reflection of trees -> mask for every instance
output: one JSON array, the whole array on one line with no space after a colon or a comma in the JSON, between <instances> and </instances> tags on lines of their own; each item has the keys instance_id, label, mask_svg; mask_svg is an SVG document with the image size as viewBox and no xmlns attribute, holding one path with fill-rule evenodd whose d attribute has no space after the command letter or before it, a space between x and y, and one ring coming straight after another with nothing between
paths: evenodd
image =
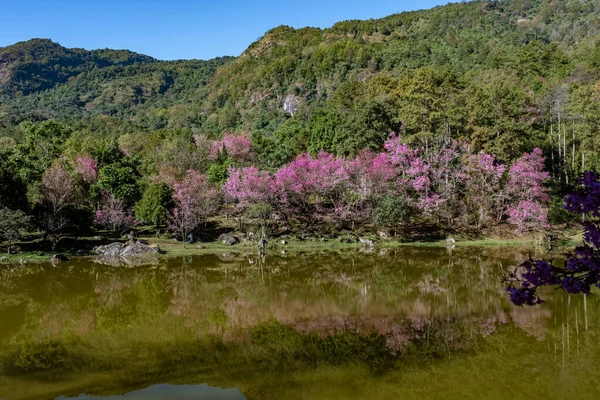
<instances>
[{"instance_id":1,"label":"reflection of trees","mask_svg":"<svg viewBox=\"0 0 600 400\"><path fill-rule=\"evenodd\" d=\"M548 329L548 320L552 317L552 312L548 308L536 307L514 307L510 313L511 319L515 325L519 327L529 335L534 337L540 340L544 339Z\"/></svg>"},{"instance_id":2,"label":"reflection of trees","mask_svg":"<svg viewBox=\"0 0 600 400\"><path fill-rule=\"evenodd\" d=\"M467 354L456 351L468 350L469 357L482 351L484 362L497 363L511 357L512 363L526 351L530 368L548 364L548 357L554 357L550 366L564 377L566 387L574 386L568 380L574 371L596 368L600 320L600 305L596 298L570 297L558 292L545 296L549 301L540 308L517 309L507 301L500 279L509 266L517 264L522 255L502 249L407 249L390 250L385 254L302 254L291 256L210 256L163 259L155 265L131 268L114 268L82 261L62 264L56 268L45 265L0 270L0 354L25 351L35 355L49 343L63 344L67 353L75 351L100 365L117 366L125 370L190 371L213 369L224 376L246 374L249 367L259 375L283 368L300 369L330 360L336 365L363 359L354 353L375 354L374 367L387 367L390 356L397 363L406 358L422 364L425 360L456 359ZM263 342L255 341L257 331L262 332ZM277 364L271 363L274 354L281 357ZM7 362L2 355L0 359L0 371ZM482 374L479 381L490 376Z\"/></svg>"},{"instance_id":3,"label":"reflection of trees","mask_svg":"<svg viewBox=\"0 0 600 400\"><path fill-rule=\"evenodd\" d=\"M492 333L497 325L507 322L507 311L516 324L535 337L543 337L550 311L548 307L536 309L534 316L508 305L500 280L507 268L521 260L523 253L491 248L470 249L458 248L453 250L405 248L365 256L354 252L257 257L239 255L222 259L212 256L164 259L152 266L129 268L113 268L81 261L56 268L44 266L0 270L0 309L27 303L27 323L22 323L21 330L37 331L58 337L66 334L60 326L84 336L108 328L113 330L136 329L158 330L162 323L184 327L198 336L224 332L228 338L244 337L244 331L272 317L305 333L312 330L323 333L346 329L383 334L392 343L402 343L407 336L406 327L415 330L424 329L436 320L472 321L482 333ZM177 329L160 331L164 335L176 335Z\"/></svg>"}]
</instances>

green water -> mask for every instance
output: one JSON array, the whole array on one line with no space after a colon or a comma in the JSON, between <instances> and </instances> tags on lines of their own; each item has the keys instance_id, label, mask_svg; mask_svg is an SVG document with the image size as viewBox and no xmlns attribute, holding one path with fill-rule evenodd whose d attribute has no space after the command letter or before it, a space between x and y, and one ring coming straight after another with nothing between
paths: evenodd
<instances>
[{"instance_id":1,"label":"green water","mask_svg":"<svg viewBox=\"0 0 600 400\"><path fill-rule=\"evenodd\" d=\"M49 264L0 268L0 399L106 398L125 399L600 399L600 303L597 296L569 296L553 289L543 293L547 303L535 308L516 308L508 302L500 278L536 249L518 248L462 248L451 250L439 248L404 248L367 254L356 252L300 254L261 257L232 254L155 260L151 265L123 268L82 259L53 266Z\"/></svg>"}]
</instances>

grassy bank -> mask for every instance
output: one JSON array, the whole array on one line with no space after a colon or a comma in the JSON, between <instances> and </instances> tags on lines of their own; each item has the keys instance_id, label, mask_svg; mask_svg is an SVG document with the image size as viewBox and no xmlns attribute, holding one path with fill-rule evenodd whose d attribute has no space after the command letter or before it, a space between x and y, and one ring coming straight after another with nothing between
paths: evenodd
<instances>
[{"instance_id":1,"label":"grassy bank","mask_svg":"<svg viewBox=\"0 0 600 400\"><path fill-rule=\"evenodd\" d=\"M487 237L461 239L457 238L452 242L448 240L426 241L406 241L399 239L385 239L369 237L374 241L374 251L405 247L444 247L448 248L461 247L544 247L547 245L543 234L538 234L509 238ZM162 256L173 257L212 254L237 253L256 253L258 249L256 242L242 242L232 246L226 245L216 240L183 245L183 243L171 238L158 238L154 236L141 234L140 238L160 247ZM365 249L360 241L349 243L337 239L313 238L301 240L296 237L286 237L285 239L279 238L270 239L266 251L279 254L284 253L332 251L343 251L347 250L358 251ZM82 257L74 253L74 248L59 244L54 251L41 243L34 241L22 244L25 249L15 254L0 254L0 264L21 264L45 262L49 261L52 255L59 253L72 257ZM555 251L561 251L569 247L573 247L581 243L581 235L572 231L565 233L561 239L553 243ZM92 248L102 243L110 243L113 239L105 238L99 241L97 236L77 239L78 248L87 250L87 256L94 256ZM71 240L64 244L72 244Z\"/></svg>"}]
</instances>

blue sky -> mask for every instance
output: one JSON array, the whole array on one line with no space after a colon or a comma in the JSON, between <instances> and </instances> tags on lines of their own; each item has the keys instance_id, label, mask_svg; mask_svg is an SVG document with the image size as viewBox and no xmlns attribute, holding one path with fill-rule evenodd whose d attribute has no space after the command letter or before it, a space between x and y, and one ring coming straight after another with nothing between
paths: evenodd
<instances>
[{"instance_id":1,"label":"blue sky","mask_svg":"<svg viewBox=\"0 0 600 400\"><path fill-rule=\"evenodd\" d=\"M206 59L223 55L239 55L251 43L263 35L267 30L282 24L297 28L308 26L325 28L341 20L378 18L398 12L431 7L444 4L449 1L429 0L422 1L388 0L302 0L298 1L272 0L245 1L241 0L102 0L35 0L5 0L0 8L2 16L0 27L0 47L36 37L49 38L67 47L127 49L162 59Z\"/></svg>"}]
</instances>

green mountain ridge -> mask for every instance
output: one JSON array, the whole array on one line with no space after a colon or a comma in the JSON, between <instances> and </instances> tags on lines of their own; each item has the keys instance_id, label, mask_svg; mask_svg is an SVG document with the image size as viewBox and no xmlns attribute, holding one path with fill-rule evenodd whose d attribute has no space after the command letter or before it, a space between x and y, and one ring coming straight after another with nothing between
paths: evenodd
<instances>
[{"instance_id":1,"label":"green mountain ridge","mask_svg":"<svg viewBox=\"0 0 600 400\"><path fill-rule=\"evenodd\" d=\"M151 57L139 54L126 50L113 50L107 49L90 51L78 48L68 49L48 39L34 39L22 42L0 49L0 95L26 95L52 88L61 83L66 83L68 79L81 73L112 66L126 66L134 64L150 63L156 61Z\"/></svg>"},{"instance_id":2,"label":"green mountain ridge","mask_svg":"<svg viewBox=\"0 0 600 400\"><path fill-rule=\"evenodd\" d=\"M164 104L172 106L180 102L192 101L195 96L202 97L201 90L217 68L230 60L228 56L208 61L196 60L162 61L125 50L99 50L67 49L47 39L33 39L0 49L0 102L9 104L13 114L18 114L21 120L31 119L35 120L77 118L88 115L105 115L127 120L144 114L144 106L151 102L158 107Z\"/></svg>"}]
</instances>

